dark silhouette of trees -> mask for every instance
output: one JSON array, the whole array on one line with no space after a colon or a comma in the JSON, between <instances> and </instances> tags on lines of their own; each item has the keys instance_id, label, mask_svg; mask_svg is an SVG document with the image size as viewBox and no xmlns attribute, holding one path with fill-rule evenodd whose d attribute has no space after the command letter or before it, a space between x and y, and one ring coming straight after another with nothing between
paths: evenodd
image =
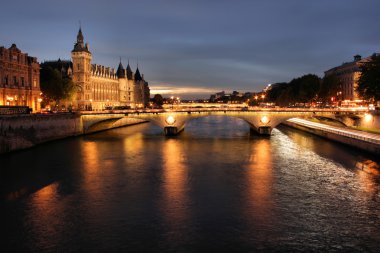
<instances>
[{"instance_id":1,"label":"dark silhouette of trees","mask_svg":"<svg viewBox=\"0 0 380 253\"><path fill-rule=\"evenodd\" d=\"M76 94L77 88L73 82L70 78L63 78L60 72L56 69L50 67L42 68L40 72L40 80L41 90L43 94L45 103L48 102L54 102L59 105L60 100L72 100Z\"/></svg>"},{"instance_id":2,"label":"dark silhouette of trees","mask_svg":"<svg viewBox=\"0 0 380 253\"><path fill-rule=\"evenodd\" d=\"M317 76L312 74L308 74L298 78L294 79L288 83L280 83L276 84L268 91L267 96L268 101L274 102L281 106L286 106L290 104L299 103L309 103L317 100L319 91L321 86L321 79Z\"/></svg>"},{"instance_id":3,"label":"dark silhouette of trees","mask_svg":"<svg viewBox=\"0 0 380 253\"><path fill-rule=\"evenodd\" d=\"M336 99L340 99L339 96L341 96L342 88L339 80L336 76L332 75L328 76L326 76L323 78L318 96L320 101L326 103L330 102L331 101L331 97L335 97L335 96L339 97Z\"/></svg>"},{"instance_id":4,"label":"dark silhouette of trees","mask_svg":"<svg viewBox=\"0 0 380 253\"><path fill-rule=\"evenodd\" d=\"M153 103L156 107L161 108L164 102L164 100L162 96L163 95L157 94L155 94L152 100Z\"/></svg>"},{"instance_id":5,"label":"dark silhouette of trees","mask_svg":"<svg viewBox=\"0 0 380 253\"><path fill-rule=\"evenodd\" d=\"M361 67L361 75L358 81L357 91L361 97L372 102L376 102L380 101L380 54L373 54L370 61L364 63Z\"/></svg>"}]
</instances>

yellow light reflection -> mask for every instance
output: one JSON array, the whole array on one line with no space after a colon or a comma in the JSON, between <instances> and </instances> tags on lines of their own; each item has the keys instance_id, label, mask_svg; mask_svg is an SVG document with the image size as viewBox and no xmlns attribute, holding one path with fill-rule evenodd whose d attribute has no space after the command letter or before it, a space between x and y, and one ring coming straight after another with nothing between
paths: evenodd
<instances>
[{"instance_id":1,"label":"yellow light reflection","mask_svg":"<svg viewBox=\"0 0 380 253\"><path fill-rule=\"evenodd\" d=\"M41 189L32 195L31 202L31 208L27 215L27 219L30 223L36 236L37 240L44 237L44 240L50 240L54 243L53 241L59 241L60 239L58 232L60 230L59 227L62 220L57 219L57 215L61 214L62 205L59 203L58 192L59 183L53 183Z\"/></svg>"},{"instance_id":2,"label":"yellow light reflection","mask_svg":"<svg viewBox=\"0 0 380 253\"><path fill-rule=\"evenodd\" d=\"M162 149L164 162L163 165L163 191L164 195L163 204L163 208L165 208L165 213L169 222L174 225L178 225L183 222L187 215L187 196L186 192L187 172L187 168L185 164L183 159L184 153L181 142L177 140L173 139L169 139L164 142Z\"/></svg>"},{"instance_id":3,"label":"yellow light reflection","mask_svg":"<svg viewBox=\"0 0 380 253\"><path fill-rule=\"evenodd\" d=\"M129 157L133 156L139 153L143 148L144 143L143 138L143 134L141 133L136 133L132 135L131 135L124 139L123 148L124 146L124 152L126 155L127 153Z\"/></svg>"},{"instance_id":4,"label":"yellow light reflection","mask_svg":"<svg viewBox=\"0 0 380 253\"><path fill-rule=\"evenodd\" d=\"M376 186L376 179L380 178L380 174L379 170L380 166L376 163L370 160L366 160L368 161L361 162L356 164L357 169L357 175L362 189L366 192L370 194L376 194L376 189L375 184Z\"/></svg>"},{"instance_id":5,"label":"yellow light reflection","mask_svg":"<svg viewBox=\"0 0 380 253\"><path fill-rule=\"evenodd\" d=\"M99 155L98 148L96 142L84 142L82 146L83 164L85 172L84 175L86 177L90 176L97 172L99 169Z\"/></svg>"},{"instance_id":6,"label":"yellow light reflection","mask_svg":"<svg viewBox=\"0 0 380 253\"><path fill-rule=\"evenodd\" d=\"M99 145L95 142L85 142L82 144L83 170L83 188L88 195L89 202L93 202L98 201L103 198L102 190L103 180L99 180L105 176L103 175L101 176L98 174L103 173L102 167L104 166L99 159Z\"/></svg>"},{"instance_id":7,"label":"yellow light reflection","mask_svg":"<svg viewBox=\"0 0 380 253\"><path fill-rule=\"evenodd\" d=\"M35 206L38 210L39 213L44 212L46 212L52 208L52 205L56 199L57 195L58 182L47 186L41 189L34 194L33 197L32 201Z\"/></svg>"},{"instance_id":8,"label":"yellow light reflection","mask_svg":"<svg viewBox=\"0 0 380 253\"><path fill-rule=\"evenodd\" d=\"M253 145L250 159L250 163L248 167L247 181L248 179L247 206L248 204L247 210L249 219L253 218L260 219L260 222L264 225L268 222L272 208L273 208L272 201L272 186L273 182L272 169L272 165L271 148L270 141L266 139L256 141Z\"/></svg>"}]
</instances>

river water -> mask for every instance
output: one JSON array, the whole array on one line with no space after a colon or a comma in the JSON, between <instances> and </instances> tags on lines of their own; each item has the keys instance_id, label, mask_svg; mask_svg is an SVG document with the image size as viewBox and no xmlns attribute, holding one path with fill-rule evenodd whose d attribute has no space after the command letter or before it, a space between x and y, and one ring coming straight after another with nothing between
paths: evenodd
<instances>
[{"instance_id":1,"label":"river water","mask_svg":"<svg viewBox=\"0 0 380 253\"><path fill-rule=\"evenodd\" d=\"M225 117L208 117L192 120L180 136L171 138L163 137L162 130L150 123L116 129L91 135L67 139L38 146L32 149L5 155L0 157L1 252L251 252L255 251L264 252L380 252L380 174L378 170L362 170L355 167L356 163L371 160L380 165L380 160L365 153L295 130L284 127L274 130L270 138L250 136L248 125L240 119Z\"/></svg>"}]
</instances>

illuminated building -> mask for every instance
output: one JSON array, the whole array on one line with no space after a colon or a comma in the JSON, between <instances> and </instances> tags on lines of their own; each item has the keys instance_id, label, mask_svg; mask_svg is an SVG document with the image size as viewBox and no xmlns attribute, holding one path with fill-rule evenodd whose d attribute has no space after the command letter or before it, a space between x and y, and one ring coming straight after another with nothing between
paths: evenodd
<instances>
[{"instance_id":1,"label":"illuminated building","mask_svg":"<svg viewBox=\"0 0 380 253\"><path fill-rule=\"evenodd\" d=\"M340 98L338 99L345 100L358 100L359 98L358 94L356 91L356 89L361 72L360 71L360 65L365 62L369 61L371 57L369 57L362 59L360 55L354 55L354 61L345 63L339 66L330 69L325 72L325 77L333 75L336 76L339 81L341 90Z\"/></svg>"},{"instance_id":2,"label":"illuminated building","mask_svg":"<svg viewBox=\"0 0 380 253\"><path fill-rule=\"evenodd\" d=\"M129 62L126 70L120 62L117 70L105 66L92 63L92 54L89 50L88 43L84 43L84 37L80 28L77 35L77 40L71 53L72 61L50 61L42 63L42 67L49 66L59 70L63 76L67 76L71 78L78 87L78 92L73 106L79 109L84 110L91 108L93 110L102 110L109 106L129 106L133 108L140 107L145 107L149 102L150 92L148 84L144 79L144 75L140 74L138 66L135 73L132 72Z\"/></svg>"},{"instance_id":3,"label":"illuminated building","mask_svg":"<svg viewBox=\"0 0 380 253\"><path fill-rule=\"evenodd\" d=\"M12 44L10 48L0 47L0 105L19 106L27 106L36 111L40 110L40 101L41 103L40 94L41 94L40 87L40 67L36 57L31 57L26 53L22 53L15 44Z\"/></svg>"}]
</instances>

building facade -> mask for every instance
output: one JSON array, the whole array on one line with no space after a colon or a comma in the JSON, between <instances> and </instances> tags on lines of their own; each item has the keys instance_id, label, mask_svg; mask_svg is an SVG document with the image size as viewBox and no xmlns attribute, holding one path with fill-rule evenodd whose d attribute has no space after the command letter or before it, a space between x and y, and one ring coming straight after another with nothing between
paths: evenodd
<instances>
[{"instance_id":1,"label":"building facade","mask_svg":"<svg viewBox=\"0 0 380 253\"><path fill-rule=\"evenodd\" d=\"M71 53L71 62L67 61L44 62L41 66L49 66L57 69L61 71L62 75L70 77L77 86L78 91L73 106L80 110L102 110L109 107L120 106L128 106L132 108L143 108L149 104L150 93L148 83L144 80L144 76L140 74L138 66L135 73L132 72L129 62L126 70L120 61L117 70L101 65L92 63L92 54L89 50L88 43L84 43L84 37L80 28L77 36L77 40Z\"/></svg>"},{"instance_id":2,"label":"building facade","mask_svg":"<svg viewBox=\"0 0 380 253\"><path fill-rule=\"evenodd\" d=\"M36 57L31 57L26 53L22 53L15 44L12 44L10 48L0 47L0 105L17 106L28 106L34 111L40 110L41 97L40 84L40 67Z\"/></svg>"},{"instance_id":3,"label":"building facade","mask_svg":"<svg viewBox=\"0 0 380 253\"><path fill-rule=\"evenodd\" d=\"M340 100L350 100L352 101L360 99L356 90L361 73L360 68L361 64L370 60L370 56L362 59L360 55L354 55L354 61L345 63L339 66L330 69L325 72L325 77L333 75L336 76L340 83L341 89Z\"/></svg>"}]
</instances>

